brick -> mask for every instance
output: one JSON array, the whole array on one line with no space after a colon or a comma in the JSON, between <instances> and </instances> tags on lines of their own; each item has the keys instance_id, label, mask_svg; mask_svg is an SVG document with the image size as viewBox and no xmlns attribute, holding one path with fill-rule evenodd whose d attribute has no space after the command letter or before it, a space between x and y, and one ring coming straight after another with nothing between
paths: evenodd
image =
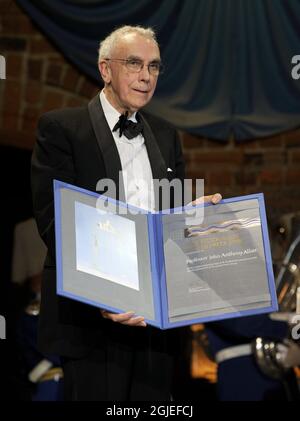
<instances>
[{"instance_id":1,"label":"brick","mask_svg":"<svg viewBox=\"0 0 300 421\"><path fill-rule=\"evenodd\" d=\"M200 171L191 170L187 169L186 174L186 179L190 179L194 180L199 179L204 179L206 183L207 181L208 183L208 178L209 174L210 173L206 172L199 170Z\"/></svg>"},{"instance_id":2,"label":"brick","mask_svg":"<svg viewBox=\"0 0 300 421\"><path fill-rule=\"evenodd\" d=\"M46 77L46 83L52 85L59 86L62 72L62 68L61 65L57 64L52 64L52 63L48 65Z\"/></svg>"},{"instance_id":3,"label":"brick","mask_svg":"<svg viewBox=\"0 0 300 421\"><path fill-rule=\"evenodd\" d=\"M244 195L254 194L257 193L257 187L255 187L246 185L242 187L244 188L239 188L239 190L232 193L231 197L235 196ZM261 192L261 187L260 190Z\"/></svg>"},{"instance_id":4,"label":"brick","mask_svg":"<svg viewBox=\"0 0 300 421\"><path fill-rule=\"evenodd\" d=\"M209 181L211 185L219 187L220 186L228 186L232 185L233 180L232 175L230 172L221 171L219 172L215 171L211 173L210 172Z\"/></svg>"},{"instance_id":5,"label":"brick","mask_svg":"<svg viewBox=\"0 0 300 421\"><path fill-rule=\"evenodd\" d=\"M92 98L95 94L95 90L96 92L99 88L96 85L96 84L89 82L91 81L85 80L84 81L79 90L79 94L84 96L88 98Z\"/></svg>"},{"instance_id":6,"label":"brick","mask_svg":"<svg viewBox=\"0 0 300 421\"><path fill-rule=\"evenodd\" d=\"M26 119L34 119L38 118L39 114L38 109L35 107L31 106L27 106L24 111L23 116Z\"/></svg>"},{"instance_id":7,"label":"brick","mask_svg":"<svg viewBox=\"0 0 300 421\"><path fill-rule=\"evenodd\" d=\"M69 67L66 72L62 83L62 87L67 90L74 92L76 92L77 85L79 80L81 76L81 74L73 68Z\"/></svg>"},{"instance_id":8,"label":"brick","mask_svg":"<svg viewBox=\"0 0 300 421\"><path fill-rule=\"evenodd\" d=\"M264 164L268 166L269 165L275 165L273 164L280 165L285 165L287 161L287 155L285 150L279 149L277 150L269 150L265 152L264 152L263 156Z\"/></svg>"},{"instance_id":9,"label":"brick","mask_svg":"<svg viewBox=\"0 0 300 421\"><path fill-rule=\"evenodd\" d=\"M251 151L258 148L260 146L258 141L253 139L248 140L238 141L236 141L236 148L237 148L246 152L249 150Z\"/></svg>"},{"instance_id":10,"label":"brick","mask_svg":"<svg viewBox=\"0 0 300 421\"><path fill-rule=\"evenodd\" d=\"M51 64L60 65L61 67L68 66L68 64L64 56L58 51L56 51L55 55L51 55L50 57L50 61L49 61Z\"/></svg>"},{"instance_id":11,"label":"brick","mask_svg":"<svg viewBox=\"0 0 300 421\"><path fill-rule=\"evenodd\" d=\"M0 40L0 51L25 51L27 46L27 43L25 39L14 37L1 37Z\"/></svg>"},{"instance_id":12,"label":"brick","mask_svg":"<svg viewBox=\"0 0 300 421\"><path fill-rule=\"evenodd\" d=\"M38 119L40 114L37 108L33 107L26 107L23 114L22 119L22 129L26 131L31 132L33 133L36 129Z\"/></svg>"},{"instance_id":13,"label":"brick","mask_svg":"<svg viewBox=\"0 0 300 421\"><path fill-rule=\"evenodd\" d=\"M226 140L207 139L206 139L204 141L204 147L207 148L218 148L222 149L228 146L228 141Z\"/></svg>"},{"instance_id":14,"label":"brick","mask_svg":"<svg viewBox=\"0 0 300 421\"><path fill-rule=\"evenodd\" d=\"M259 145L263 148L277 147L281 147L283 143L283 140L282 135L278 135L274 136L265 138L259 140Z\"/></svg>"},{"instance_id":15,"label":"brick","mask_svg":"<svg viewBox=\"0 0 300 421\"><path fill-rule=\"evenodd\" d=\"M3 115L2 122L2 130L11 130L11 129L15 130L18 125L19 114L17 113L10 113L5 111Z\"/></svg>"},{"instance_id":16,"label":"brick","mask_svg":"<svg viewBox=\"0 0 300 421\"><path fill-rule=\"evenodd\" d=\"M288 132L283 135L284 143L287 147L300 146L300 129L296 130Z\"/></svg>"},{"instance_id":17,"label":"brick","mask_svg":"<svg viewBox=\"0 0 300 421\"><path fill-rule=\"evenodd\" d=\"M10 14L5 16L4 16L2 20L2 32L5 34L10 34L14 35L18 34L18 35L22 34L26 35L30 34L34 34L36 31L29 18L25 15L18 15Z\"/></svg>"},{"instance_id":18,"label":"brick","mask_svg":"<svg viewBox=\"0 0 300 421\"><path fill-rule=\"evenodd\" d=\"M184 161L186 165L187 166L191 164L192 160L192 158L193 154L189 150L185 150L184 152L183 150Z\"/></svg>"},{"instance_id":19,"label":"brick","mask_svg":"<svg viewBox=\"0 0 300 421\"><path fill-rule=\"evenodd\" d=\"M300 170L288 170L286 174L286 184L293 184L300 185Z\"/></svg>"},{"instance_id":20,"label":"brick","mask_svg":"<svg viewBox=\"0 0 300 421\"><path fill-rule=\"evenodd\" d=\"M257 185L258 178L257 173L253 172L238 172L234 174L234 179L236 184L240 186Z\"/></svg>"},{"instance_id":21,"label":"brick","mask_svg":"<svg viewBox=\"0 0 300 421\"><path fill-rule=\"evenodd\" d=\"M64 98L63 93L48 91L45 96L43 103L42 111L45 112L53 109L60 108L62 107Z\"/></svg>"},{"instance_id":22,"label":"brick","mask_svg":"<svg viewBox=\"0 0 300 421\"><path fill-rule=\"evenodd\" d=\"M37 34L36 33L37 30L33 22L32 22L26 15L24 19L23 17L19 23L20 30L20 34L21 33L25 35Z\"/></svg>"},{"instance_id":23,"label":"brick","mask_svg":"<svg viewBox=\"0 0 300 421\"><path fill-rule=\"evenodd\" d=\"M22 129L25 130L26 130L26 132L31 134L32 138L36 138L37 118L36 120L30 119L32 120L26 120L22 121Z\"/></svg>"},{"instance_id":24,"label":"brick","mask_svg":"<svg viewBox=\"0 0 300 421\"><path fill-rule=\"evenodd\" d=\"M1 0L0 3L0 10L1 16L3 16L8 12L10 12L11 0Z\"/></svg>"},{"instance_id":25,"label":"brick","mask_svg":"<svg viewBox=\"0 0 300 421\"><path fill-rule=\"evenodd\" d=\"M204 138L195 136L188 133L183 133L182 136L182 145L184 149L196 149L202 147L205 139Z\"/></svg>"},{"instance_id":26,"label":"brick","mask_svg":"<svg viewBox=\"0 0 300 421\"><path fill-rule=\"evenodd\" d=\"M10 15L14 14L21 15L23 14L23 12L19 7L13 0L1 0L0 3L0 10L1 16L4 15L8 14Z\"/></svg>"},{"instance_id":27,"label":"brick","mask_svg":"<svg viewBox=\"0 0 300 421\"><path fill-rule=\"evenodd\" d=\"M43 62L42 60L38 59L29 59L27 65L28 78L31 79L36 80L40 80L42 76Z\"/></svg>"},{"instance_id":28,"label":"brick","mask_svg":"<svg viewBox=\"0 0 300 421\"><path fill-rule=\"evenodd\" d=\"M202 164L200 163L214 164L212 163L233 164L243 164L244 156L242 151L234 149L235 150L212 151L207 152L205 151L195 151L192 157L193 161Z\"/></svg>"},{"instance_id":29,"label":"brick","mask_svg":"<svg viewBox=\"0 0 300 421\"><path fill-rule=\"evenodd\" d=\"M4 103L4 109L6 112L13 113L18 113L20 107L21 95L21 83L19 82L7 80L5 82L4 97L3 95Z\"/></svg>"},{"instance_id":30,"label":"brick","mask_svg":"<svg viewBox=\"0 0 300 421\"><path fill-rule=\"evenodd\" d=\"M57 51L53 45L45 38L37 38L35 39L31 39L30 42L29 50L31 54L36 54L53 53L57 53Z\"/></svg>"},{"instance_id":31,"label":"brick","mask_svg":"<svg viewBox=\"0 0 300 421\"><path fill-rule=\"evenodd\" d=\"M283 169L279 168L276 170L265 170L261 171L260 176L260 178L261 184L272 185L282 184L283 182L283 177L282 170Z\"/></svg>"},{"instance_id":32,"label":"brick","mask_svg":"<svg viewBox=\"0 0 300 421\"><path fill-rule=\"evenodd\" d=\"M295 148L297 149L293 149L289 151L289 162L292 163L299 163L300 161L300 148Z\"/></svg>"},{"instance_id":33,"label":"brick","mask_svg":"<svg viewBox=\"0 0 300 421\"><path fill-rule=\"evenodd\" d=\"M246 153L245 151L244 161L245 159L245 166L261 166L263 163L263 153L258 151L253 153L249 153L249 151Z\"/></svg>"},{"instance_id":34,"label":"brick","mask_svg":"<svg viewBox=\"0 0 300 421\"><path fill-rule=\"evenodd\" d=\"M9 78L20 78L23 73L23 56L19 54L10 54L6 55L6 77Z\"/></svg>"},{"instance_id":35,"label":"brick","mask_svg":"<svg viewBox=\"0 0 300 421\"><path fill-rule=\"evenodd\" d=\"M66 104L67 107L77 107L84 106L87 102L87 100L85 99L75 97L71 97L67 99Z\"/></svg>"},{"instance_id":36,"label":"brick","mask_svg":"<svg viewBox=\"0 0 300 421\"><path fill-rule=\"evenodd\" d=\"M26 83L25 94L25 101L30 104L33 105L39 103L41 100L42 95L43 91L43 84L40 83L36 81L30 81L30 80Z\"/></svg>"}]
</instances>

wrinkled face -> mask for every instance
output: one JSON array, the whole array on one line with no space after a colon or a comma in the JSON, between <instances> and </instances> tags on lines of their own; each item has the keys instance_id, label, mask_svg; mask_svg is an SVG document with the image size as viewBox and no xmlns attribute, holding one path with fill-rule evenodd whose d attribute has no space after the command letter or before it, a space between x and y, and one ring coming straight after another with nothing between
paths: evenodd
<instances>
[{"instance_id":1,"label":"wrinkled face","mask_svg":"<svg viewBox=\"0 0 300 421\"><path fill-rule=\"evenodd\" d=\"M134 112L146 105L151 99L155 90L158 76L150 74L147 65L150 63L160 61L160 54L158 46L151 40L144 37L138 34L126 34L117 44L114 48L108 61L102 60L98 66L105 84L105 93L107 98L114 107L121 113L125 111ZM115 59L132 59L141 60L145 64L140 72L133 72L127 68L125 62L113 61Z\"/></svg>"}]
</instances>

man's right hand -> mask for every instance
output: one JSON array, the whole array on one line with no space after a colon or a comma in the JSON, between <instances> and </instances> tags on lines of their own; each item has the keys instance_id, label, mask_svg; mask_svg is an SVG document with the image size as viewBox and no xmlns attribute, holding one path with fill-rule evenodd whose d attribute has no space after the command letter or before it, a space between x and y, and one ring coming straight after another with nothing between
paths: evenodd
<instances>
[{"instance_id":1,"label":"man's right hand","mask_svg":"<svg viewBox=\"0 0 300 421\"><path fill-rule=\"evenodd\" d=\"M105 310L101 309L100 311L103 317L103 318L111 320L111 321L120 323L126 325L131 326L146 327L147 325L144 320L144 317L140 316L135 316L135 312L131 311L124 313L120 313L120 314L109 312Z\"/></svg>"}]
</instances>

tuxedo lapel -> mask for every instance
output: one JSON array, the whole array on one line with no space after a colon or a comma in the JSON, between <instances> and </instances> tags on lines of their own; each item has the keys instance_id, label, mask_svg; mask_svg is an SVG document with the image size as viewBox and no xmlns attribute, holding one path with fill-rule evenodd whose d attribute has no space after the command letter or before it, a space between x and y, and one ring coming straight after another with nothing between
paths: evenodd
<instances>
[{"instance_id":1,"label":"tuxedo lapel","mask_svg":"<svg viewBox=\"0 0 300 421\"><path fill-rule=\"evenodd\" d=\"M99 96L98 94L88 103L88 108L90 117L97 141L103 157L105 165L107 178L112 180L115 182L117 195L117 199L125 202L125 195L123 179L121 175L122 167L118 151L113 137L102 108Z\"/></svg>"},{"instance_id":2,"label":"tuxedo lapel","mask_svg":"<svg viewBox=\"0 0 300 421\"><path fill-rule=\"evenodd\" d=\"M152 171L153 179L158 179L167 178L167 167L159 148L157 142L153 133L145 117L140 113L139 114L144 126L143 130L143 134L148 155Z\"/></svg>"},{"instance_id":3,"label":"tuxedo lapel","mask_svg":"<svg viewBox=\"0 0 300 421\"><path fill-rule=\"evenodd\" d=\"M167 167L158 145L157 141L153 133L149 124L144 116L140 114L140 116L143 122L143 134L148 155L152 171L152 176L154 180L160 180L168 177L167 171ZM156 184L154 182L155 206L156 210L161 210L161 206L162 202L161 197L161 191L158 189Z\"/></svg>"}]
</instances>

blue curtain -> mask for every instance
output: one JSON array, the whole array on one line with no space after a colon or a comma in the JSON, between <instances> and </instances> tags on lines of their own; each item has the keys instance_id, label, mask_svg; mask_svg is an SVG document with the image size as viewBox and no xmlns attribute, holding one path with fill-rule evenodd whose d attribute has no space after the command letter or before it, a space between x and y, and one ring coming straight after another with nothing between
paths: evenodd
<instances>
[{"instance_id":1,"label":"blue curtain","mask_svg":"<svg viewBox=\"0 0 300 421\"><path fill-rule=\"evenodd\" d=\"M71 61L90 77L100 82L96 61L99 41L117 26L125 24L137 24L154 27L157 32L166 71L160 78L154 98L148 108L153 113L163 117L178 127L193 133L225 141L231 134L238 140L267 136L300 126L300 81L294 80L291 75L293 55L300 54L300 0L17 0L24 9Z\"/></svg>"}]
</instances>

